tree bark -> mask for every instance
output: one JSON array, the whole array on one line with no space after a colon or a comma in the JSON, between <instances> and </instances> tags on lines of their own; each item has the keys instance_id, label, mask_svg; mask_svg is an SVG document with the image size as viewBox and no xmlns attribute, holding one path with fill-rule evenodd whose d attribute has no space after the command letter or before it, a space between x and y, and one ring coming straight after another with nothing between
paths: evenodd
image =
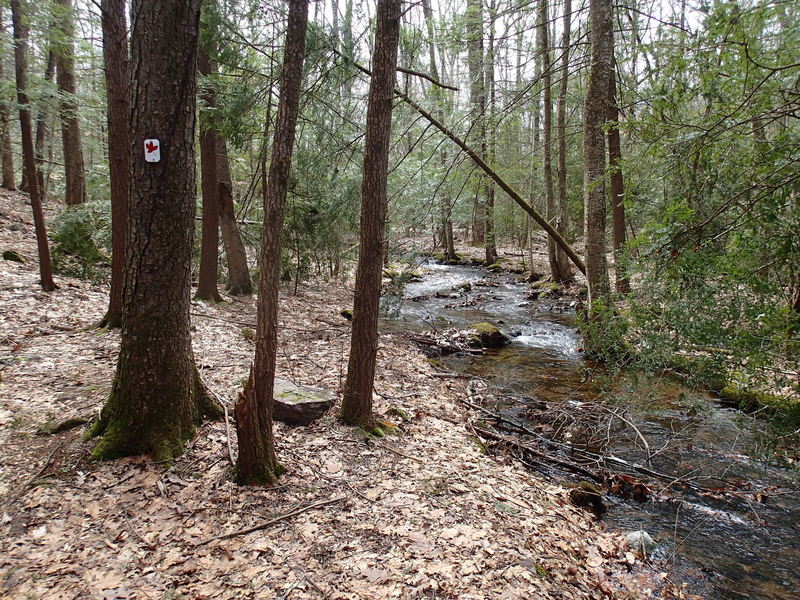
<instances>
[{"instance_id":1,"label":"tree bark","mask_svg":"<svg viewBox=\"0 0 800 600\"><path fill-rule=\"evenodd\" d=\"M363 174L359 257L356 275L351 344L341 415L345 423L371 429L375 426L372 410L372 399L378 344L378 322L384 234L386 226L388 162L391 126L393 93L397 60L401 6L400 0L379 0L377 5L375 45L368 103Z\"/></svg>"},{"instance_id":2,"label":"tree bark","mask_svg":"<svg viewBox=\"0 0 800 600\"><path fill-rule=\"evenodd\" d=\"M53 280L49 246L36 173L30 106L27 94L27 64L28 30L27 26L23 24L23 14L20 0L11 0L13 32L15 47L15 72L23 152L24 169L28 176L30 198L36 234L40 276L40 283L44 291L54 291L56 286Z\"/></svg>"},{"instance_id":3,"label":"tree bark","mask_svg":"<svg viewBox=\"0 0 800 600\"><path fill-rule=\"evenodd\" d=\"M491 0L488 9L488 42L487 55L483 61L483 66L485 73L485 86L484 91L487 114L482 121L482 132L485 148L484 155L488 162L494 162L495 154L495 135L494 128L495 92L494 55L495 51L494 26L496 17L495 0ZM485 264L490 265L497 262L496 233L494 208L495 204L495 189L490 179L483 176L486 203L485 210L486 225L485 244Z\"/></svg>"},{"instance_id":4,"label":"tree bark","mask_svg":"<svg viewBox=\"0 0 800 600\"><path fill-rule=\"evenodd\" d=\"M235 410L239 452L236 465L236 481L241 484L265 484L274 481L280 470L274 448L272 429L272 418L277 339L278 295L280 268L281 235L298 113L304 61L308 8L308 0L290 0L283 66L281 73L280 96L268 180L266 186L260 265L257 330L255 356L248 381L236 404Z\"/></svg>"},{"instance_id":5,"label":"tree bark","mask_svg":"<svg viewBox=\"0 0 800 600\"><path fill-rule=\"evenodd\" d=\"M0 98L0 160L2 160L2 188L13 191L16 190L16 182L14 164L14 158L11 139L11 126L10 113L7 101L7 98ZM5 56L0 57L0 83L4 83L5 79L4 74L4 70ZM5 28L2 19L2 11L0 11L0 35L5 36Z\"/></svg>"},{"instance_id":6,"label":"tree bark","mask_svg":"<svg viewBox=\"0 0 800 600\"><path fill-rule=\"evenodd\" d=\"M198 286L194 299L222 302L217 286L219 250L219 213L220 205L217 156L218 148L218 137L215 127L211 122L211 115L216 105L216 95L211 87L206 86L200 94L205 110L201 110L200 135L200 149L202 204L203 209L201 251ZM212 63L202 46L199 51L198 72L205 77L217 72L216 65Z\"/></svg>"},{"instance_id":7,"label":"tree bark","mask_svg":"<svg viewBox=\"0 0 800 600\"><path fill-rule=\"evenodd\" d=\"M560 234L565 237L569 227L569 219L567 195L567 175L566 158L567 154L566 133L566 102L569 68L570 40L571 14L571 0L565 0L563 9L564 13L563 20L561 69L560 73L561 79L559 84L557 118L558 156L557 176L558 194L558 219L556 227ZM562 276L566 279L572 279L571 267L565 252L561 251L565 258L564 262L559 261L559 269Z\"/></svg>"},{"instance_id":8,"label":"tree bark","mask_svg":"<svg viewBox=\"0 0 800 600\"><path fill-rule=\"evenodd\" d=\"M51 102L55 102L54 95L49 94L41 99L36 119L34 150L37 178L40 198L44 201L47 196L47 190L49 182L49 177L45 178L44 167L45 153L49 136L49 106ZM45 84L45 89L49 90L55 77L56 67L56 55L51 43L47 56L47 60L43 80ZM19 189L23 191L29 191L29 186L24 168Z\"/></svg>"},{"instance_id":9,"label":"tree bark","mask_svg":"<svg viewBox=\"0 0 800 600\"><path fill-rule=\"evenodd\" d=\"M92 453L98 459L109 459L126 455L149 454L157 461L169 461L182 452L184 444L204 417L221 417L221 408L206 391L195 366L189 329L190 285L195 209L195 153L194 149L196 72L200 8L200 0L134 0L132 8L131 56L130 179L123 317L120 351L112 391L92 434L103 435ZM161 162L145 162L144 139L159 139Z\"/></svg>"},{"instance_id":10,"label":"tree bark","mask_svg":"<svg viewBox=\"0 0 800 600\"><path fill-rule=\"evenodd\" d=\"M547 0L540 0L539 7L538 42L539 60L543 69L543 174L545 198L546 218L558 228L559 214L556 205L554 194L552 166L552 78L551 74L552 64L549 34L549 13ZM548 257L551 275L554 282L564 282L570 278L568 258L561 249L557 246L552 238L548 238L547 243Z\"/></svg>"},{"instance_id":11,"label":"tree bark","mask_svg":"<svg viewBox=\"0 0 800 600\"><path fill-rule=\"evenodd\" d=\"M457 259L454 244L452 217L452 205L447 190L443 187L440 191L441 231L440 238L445 257L448 261ZM428 45L431 75L434 80L440 81L440 76L437 64L435 50L435 34L432 10L429 0L423 0L423 9L428 35ZM438 116L442 117L444 100L441 89L437 85L432 85L431 90L437 109ZM440 149L438 156L439 167L444 171L446 164L446 150Z\"/></svg>"},{"instance_id":12,"label":"tree bark","mask_svg":"<svg viewBox=\"0 0 800 600\"><path fill-rule=\"evenodd\" d=\"M622 254L626 236L625 229L624 182L623 177L621 143L619 128L619 113L616 89L616 77L613 69L609 81L607 140L610 172L610 184L613 230L612 239L614 254L615 287L617 293L626 294L630 292L630 282L627 276L625 268L622 262Z\"/></svg>"},{"instance_id":13,"label":"tree bark","mask_svg":"<svg viewBox=\"0 0 800 600\"><path fill-rule=\"evenodd\" d=\"M478 147L481 158L485 159L486 146L484 116L486 107L485 88L485 75L483 67L483 25L482 0L468 0L466 9L465 22L467 41L467 56L470 84L470 131L476 132L478 139ZM481 198L481 193L483 189L483 174L477 174L477 180L473 214L472 237L473 244L484 244L486 240L486 224L485 205Z\"/></svg>"},{"instance_id":14,"label":"tree bark","mask_svg":"<svg viewBox=\"0 0 800 600\"><path fill-rule=\"evenodd\" d=\"M107 115L109 170L111 196L112 236L112 267L109 306L99 326L117 328L122 326L123 292L129 185L129 153L131 144L128 131L130 77L126 19L126 0L101 0L101 22L103 37L104 70L107 95Z\"/></svg>"},{"instance_id":15,"label":"tree bark","mask_svg":"<svg viewBox=\"0 0 800 600\"><path fill-rule=\"evenodd\" d=\"M245 247L242 241L235 213L233 199L233 192L227 148L224 140L218 134L217 165L218 171L220 228L228 266L228 279L225 289L230 295L239 296L252 294L252 286Z\"/></svg>"},{"instance_id":16,"label":"tree bark","mask_svg":"<svg viewBox=\"0 0 800 600\"><path fill-rule=\"evenodd\" d=\"M61 122L64 166L65 170L65 201L67 205L76 205L85 202L87 198L77 98L76 92L74 56L74 41L75 33L72 0L56 0L61 9L57 20L60 34L56 36L57 76Z\"/></svg>"},{"instance_id":17,"label":"tree bark","mask_svg":"<svg viewBox=\"0 0 800 600\"><path fill-rule=\"evenodd\" d=\"M607 117L607 105L609 82L613 69L612 6L610 0L590 0L590 12L589 17L591 52L590 71L584 111L584 188L586 243L586 273L588 285L588 297L590 310L597 302L606 302L609 290L606 256L605 226L606 220L605 169L605 137L603 127Z\"/></svg>"}]
</instances>

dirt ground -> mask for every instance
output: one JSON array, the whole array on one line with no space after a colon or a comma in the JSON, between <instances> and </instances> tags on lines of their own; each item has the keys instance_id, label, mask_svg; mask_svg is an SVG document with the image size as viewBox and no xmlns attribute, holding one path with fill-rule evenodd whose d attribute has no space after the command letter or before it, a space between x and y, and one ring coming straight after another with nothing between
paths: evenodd
<instances>
[{"instance_id":1,"label":"dirt ground","mask_svg":"<svg viewBox=\"0 0 800 600\"><path fill-rule=\"evenodd\" d=\"M230 480L229 450L237 452L233 423L215 422L203 426L174 465L153 464L146 456L98 464L88 457L94 442L82 439L86 425L55 434L43 433L69 417L92 418L101 408L110 388L119 340L118 332L93 329L108 303L106 287L58 276L56 293L40 291L32 220L23 195L0 192L0 251L18 250L29 262L0 262L0 597L18 599L174 599L178 598L349 599L396 598L522 599L654 598L660 577L626 550L620 537L568 502L566 490L538 478L517 464L483 454L464 426L473 415L461 402L466 381L432 377L432 367L401 337L381 336L375 402L379 417L399 425L400 435L374 440L337 422L334 411L309 427L276 426L277 451L288 471L272 489L236 487ZM282 294L278 376L339 392L344 380L349 342L349 324L338 313L351 304L351 290L345 284L317 281L302 285L297 296ZM253 357L254 300L226 298L224 304L192 304L194 352L205 382L231 409ZM246 535L242 530L260 525L264 528ZM396 416L401 410L411 418L407 423Z\"/></svg>"}]
</instances>

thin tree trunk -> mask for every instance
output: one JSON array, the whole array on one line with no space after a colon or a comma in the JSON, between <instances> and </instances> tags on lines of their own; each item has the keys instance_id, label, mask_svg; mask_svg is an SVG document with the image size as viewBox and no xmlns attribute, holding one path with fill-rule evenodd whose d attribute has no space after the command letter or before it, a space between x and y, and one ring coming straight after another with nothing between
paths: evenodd
<instances>
[{"instance_id":1,"label":"thin tree trunk","mask_svg":"<svg viewBox=\"0 0 800 600\"><path fill-rule=\"evenodd\" d=\"M203 208L201 250L198 284L195 299L222 302L217 286L219 250L219 211L220 207L217 154L219 145L217 132L210 120L216 105L216 95L209 85L200 93L205 109L201 112L200 133L200 152L201 174L202 204ZM198 72L205 77L218 71L201 46L198 56Z\"/></svg>"},{"instance_id":2,"label":"thin tree trunk","mask_svg":"<svg viewBox=\"0 0 800 600\"><path fill-rule=\"evenodd\" d=\"M543 71L543 164L543 187L545 199L545 215L550 223L555 223L555 203L552 176L552 159L551 155L552 139L552 104L550 64L550 54L548 28L548 0L540 0L539 5L537 29L537 47L538 61ZM548 257L551 275L554 282L561 282L561 276L557 259L556 246L551 237L547 239Z\"/></svg>"},{"instance_id":3,"label":"thin tree trunk","mask_svg":"<svg viewBox=\"0 0 800 600\"><path fill-rule=\"evenodd\" d=\"M32 126L29 100L27 94L27 66L28 28L23 23L23 18L20 0L11 0L13 32L15 47L15 70L23 153L24 168L28 175L30 200L33 214L37 243L40 277L40 283L44 291L54 291L56 286L53 280L49 247L37 177L32 134Z\"/></svg>"},{"instance_id":4,"label":"thin tree trunk","mask_svg":"<svg viewBox=\"0 0 800 600\"><path fill-rule=\"evenodd\" d=\"M274 481L280 470L274 448L272 429L272 416L277 340L278 294L280 270L281 235L298 113L304 61L308 6L307 0L290 0L278 112L273 142L272 158L268 176L261 249L256 346L254 362L246 385L236 404L235 410L239 452L236 465L236 481L241 484L264 484Z\"/></svg>"},{"instance_id":5,"label":"thin tree trunk","mask_svg":"<svg viewBox=\"0 0 800 600\"><path fill-rule=\"evenodd\" d=\"M87 198L77 99L76 92L74 54L74 41L75 33L72 0L56 0L61 8L58 20L60 34L56 36L57 78L60 101L60 109L65 177L65 200L67 205L76 205L85 202Z\"/></svg>"},{"instance_id":6,"label":"thin tree trunk","mask_svg":"<svg viewBox=\"0 0 800 600\"><path fill-rule=\"evenodd\" d=\"M2 161L2 187L11 191L16 190L16 184L13 152L11 138L11 126L10 113L6 98L0 98L0 158ZM0 57L0 84L5 84L4 70L5 56ZM2 11L0 11L0 35L5 37L5 28L2 19Z\"/></svg>"},{"instance_id":7,"label":"thin tree trunk","mask_svg":"<svg viewBox=\"0 0 800 600\"><path fill-rule=\"evenodd\" d=\"M49 177L45 178L44 168L45 154L48 145L49 131L49 106L54 97L49 94L41 99L36 121L34 149L37 178L39 185L39 194L43 201L46 199ZM48 54L43 80L45 84L45 88L49 90L55 77L56 67L56 54L51 45ZM29 192L29 186L24 168L19 189Z\"/></svg>"},{"instance_id":8,"label":"thin tree trunk","mask_svg":"<svg viewBox=\"0 0 800 600\"><path fill-rule=\"evenodd\" d=\"M623 178L621 144L619 128L619 113L616 89L616 77L613 70L609 79L608 118L607 137L610 173L610 183L613 229L612 243L614 252L615 280L616 293L627 294L630 290L630 283L624 266L622 262L622 254L626 236L625 229L624 184Z\"/></svg>"},{"instance_id":9,"label":"thin tree trunk","mask_svg":"<svg viewBox=\"0 0 800 600\"><path fill-rule=\"evenodd\" d=\"M565 0L563 10L564 10L561 52L562 51L557 117L558 157L557 175L558 191L558 219L556 227L560 234L565 237L569 227L569 218L567 196L567 173L566 158L567 154L566 133L566 102L569 68L570 40L571 14L571 0ZM559 270L563 278L567 280L572 278L572 270L567 256L562 250L564 261L559 260Z\"/></svg>"},{"instance_id":10,"label":"thin tree trunk","mask_svg":"<svg viewBox=\"0 0 800 600\"><path fill-rule=\"evenodd\" d=\"M397 60L401 7L401 0L378 0L372 77L369 92L363 173L359 258L356 275L350 354L342 404L343 422L370 430L375 426L372 410L372 398L378 346L378 321L384 236L386 223L388 162L391 126L393 93Z\"/></svg>"},{"instance_id":11,"label":"thin tree trunk","mask_svg":"<svg viewBox=\"0 0 800 600\"><path fill-rule=\"evenodd\" d=\"M101 24L103 32L103 42L104 68L107 98L108 147L112 226L112 265L110 299L107 311L100 325L111 328L121 327L122 321L125 251L128 211L130 141L128 131L130 77L126 19L126 0L101 0Z\"/></svg>"},{"instance_id":12,"label":"thin tree trunk","mask_svg":"<svg viewBox=\"0 0 800 600\"><path fill-rule=\"evenodd\" d=\"M584 121L584 184L586 247L586 263L589 305L590 309L598 302L606 302L609 291L606 254L605 228L606 220L605 169L605 137L603 127L607 117L608 92L613 69L612 5L610 0L590 0L590 24L591 60L588 87L585 98Z\"/></svg>"},{"instance_id":13,"label":"thin tree trunk","mask_svg":"<svg viewBox=\"0 0 800 600\"><path fill-rule=\"evenodd\" d=\"M252 294L252 286L245 247L242 241L234 209L233 192L227 148L224 140L218 135L217 161L220 209L220 229L227 260L228 272L228 279L225 289L230 295L239 296Z\"/></svg>"},{"instance_id":14,"label":"thin tree trunk","mask_svg":"<svg viewBox=\"0 0 800 600\"><path fill-rule=\"evenodd\" d=\"M130 179L123 318L120 350L111 395L91 433L102 436L92 454L98 459L109 459L127 455L149 454L157 461L168 461L182 453L184 444L204 417L218 418L223 410L204 387L194 362L189 324L191 264L195 213L195 124L196 68L201 0L134 0L132 8L131 54ZM160 162L146 161L144 139L158 139Z\"/></svg>"},{"instance_id":15,"label":"thin tree trunk","mask_svg":"<svg viewBox=\"0 0 800 600\"><path fill-rule=\"evenodd\" d=\"M454 244L452 217L452 206L446 186L443 186L440 192L441 234L442 245L445 257L448 261L457 259ZM423 10L427 28L429 56L431 75L436 81L441 81L435 54L435 32L433 22L433 17L430 0L423 0ZM441 89L434 84L431 88L431 93L437 106L437 115L442 117L444 100ZM441 149L438 154L439 166L444 172L447 160L445 150Z\"/></svg>"}]
</instances>

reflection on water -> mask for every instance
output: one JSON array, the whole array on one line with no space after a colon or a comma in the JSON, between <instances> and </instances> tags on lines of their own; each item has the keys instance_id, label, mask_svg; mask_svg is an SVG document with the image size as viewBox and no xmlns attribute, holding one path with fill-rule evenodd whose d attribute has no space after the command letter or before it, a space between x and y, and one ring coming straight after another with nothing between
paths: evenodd
<instances>
[{"instance_id":1,"label":"reflection on water","mask_svg":"<svg viewBox=\"0 0 800 600\"><path fill-rule=\"evenodd\" d=\"M712 491L702 495L674 489L655 490L659 499L642 503L610 497L612 505L604 520L620 531L646 529L661 545L655 557L668 562L677 580L690 582L692 591L710 598L772 598L780 600L800 598L800 496L797 475L746 457L753 440L751 430L742 426L743 416L737 411L721 407L710 397L684 388L667 379L630 374L609 382L601 370L591 375L578 350L581 342L571 315L552 308L545 302L528 302L525 287L509 276L493 275L477 268L430 265L423 281L408 284L399 318L383 321L383 330L397 332L458 327L485 320L497 324L514 339L510 345L479 356L453 356L443 359L448 369L485 378L500 391L552 402L590 403L600 395L611 403L630 407L628 416L658 453L650 465L658 471L684 477ZM611 429L609 450L621 458L642 462L645 458L635 433L620 421ZM734 493L715 492L713 488L724 488Z\"/></svg>"}]
</instances>

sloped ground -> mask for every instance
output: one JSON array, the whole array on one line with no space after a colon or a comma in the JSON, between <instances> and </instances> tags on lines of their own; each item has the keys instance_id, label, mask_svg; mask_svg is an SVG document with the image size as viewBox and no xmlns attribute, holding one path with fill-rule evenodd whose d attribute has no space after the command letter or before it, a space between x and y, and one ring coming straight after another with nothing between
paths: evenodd
<instances>
[{"instance_id":1,"label":"sloped ground","mask_svg":"<svg viewBox=\"0 0 800 600\"><path fill-rule=\"evenodd\" d=\"M91 416L99 411L111 386L119 333L87 329L101 317L107 301L106 290L83 281L57 277L58 291L49 295L39 291L33 227L24 195L0 193L0 251L13 248L29 259L27 265L0 260L0 517L0 596L7 598L119 598L142 599L193 598L367 599L376 598L545 599L654 597L652 573L620 548L620 539L567 502L565 490L538 479L518 466L484 456L463 427L469 415L459 400L464 383L433 378L428 364L401 339L383 336L379 356L376 409L383 418L397 423L396 408L408 413L411 422L399 424L403 434L374 441L338 423L333 413L306 429L276 425L277 451L288 472L274 489L240 488L230 483L228 449L237 450L223 422L205 424L188 446L186 454L170 467L139 458L99 464L88 459L93 442L82 440L83 427L48 436L36 433L71 416ZM279 376L338 391L343 381L349 342L348 324L337 313L351 302L348 287L316 281L282 300ZM193 304L194 350L205 381L231 408L254 353L248 330L255 326L255 305L249 298L217 305ZM284 517L258 532L211 539Z\"/></svg>"}]
</instances>

